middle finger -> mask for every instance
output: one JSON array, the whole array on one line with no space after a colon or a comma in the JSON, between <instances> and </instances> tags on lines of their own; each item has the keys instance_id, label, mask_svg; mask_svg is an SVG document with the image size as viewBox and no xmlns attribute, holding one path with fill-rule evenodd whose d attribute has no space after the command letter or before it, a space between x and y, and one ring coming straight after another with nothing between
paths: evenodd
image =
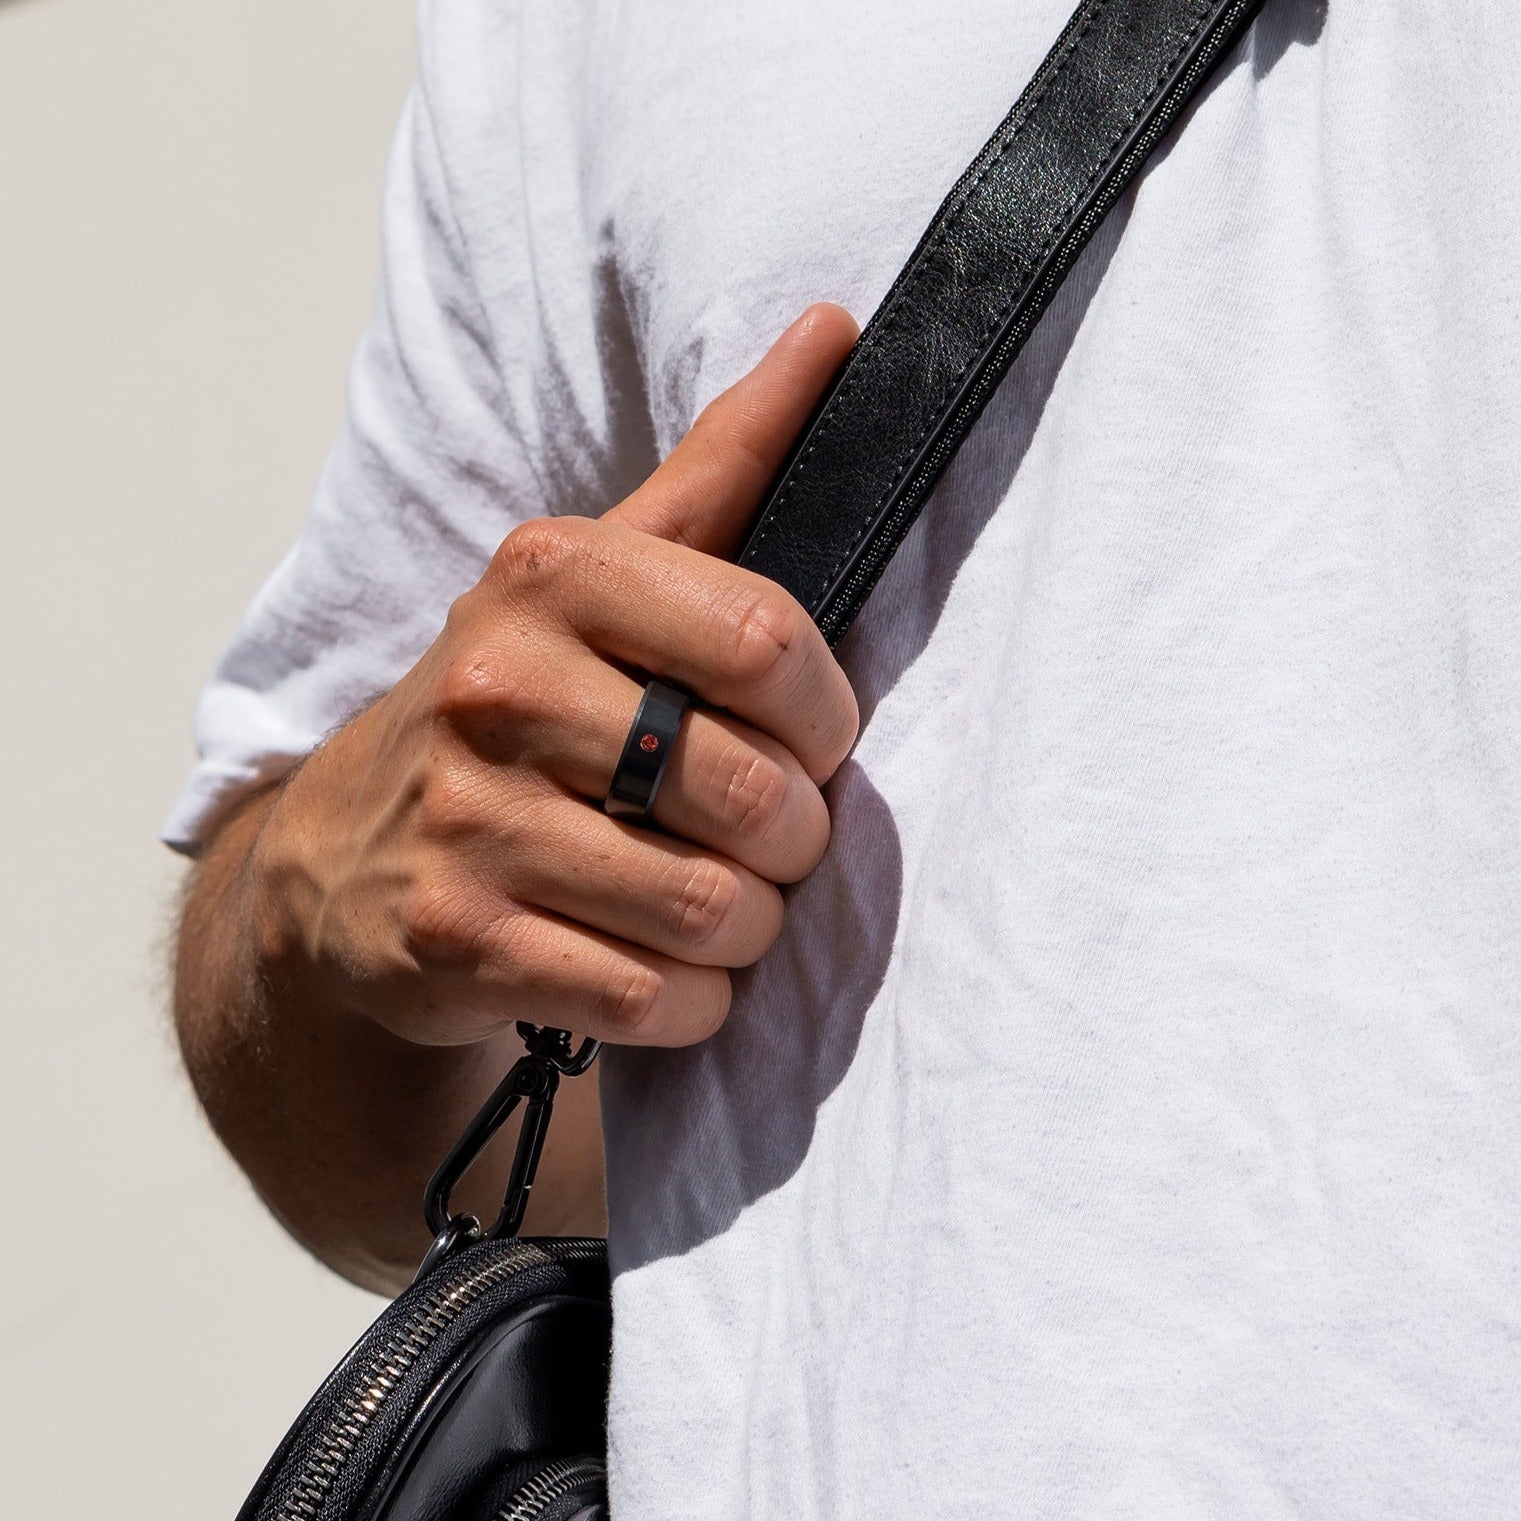
<instances>
[{"instance_id":1,"label":"middle finger","mask_svg":"<svg viewBox=\"0 0 1521 1521\"><path fill-rule=\"evenodd\" d=\"M667 832L716 851L771 882L799 881L817 865L828 843L830 824L827 803L798 760L778 741L732 716L694 706L684 716L653 806L654 821ZM474 738L487 757L500 762L525 763L599 807L605 798L643 692L638 682L581 646L574 654L563 650L553 664L555 678L538 700L520 690L509 724L479 723Z\"/></svg>"}]
</instances>

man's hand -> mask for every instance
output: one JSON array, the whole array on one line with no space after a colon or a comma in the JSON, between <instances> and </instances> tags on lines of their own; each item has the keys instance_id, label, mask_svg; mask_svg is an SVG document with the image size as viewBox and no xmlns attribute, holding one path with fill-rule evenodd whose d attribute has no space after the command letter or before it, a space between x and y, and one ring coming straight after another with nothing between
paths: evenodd
<instances>
[{"instance_id":1,"label":"man's hand","mask_svg":"<svg viewBox=\"0 0 1521 1521\"><path fill-rule=\"evenodd\" d=\"M728 563L786 452L857 333L842 309L816 305L796 321L752 372L713 402L650 481L603 517L533 520L508 535L479 583L455 603L440 637L396 687L328 739L287 781L220 831L192 885L181 936L175 1001L188 1062L215 1124L278 1214L328 1260L362 1281L389 1285L416 1256L420 1187L448 1140L505 1066L512 1023L522 1018L617 1042L682 1045L711 1035L728 1012L729 970L757 960L781 930L780 885L806 876L825 851L830 821L819 789L852 747L859 717L849 683L803 608L777 585ZM701 700L685 719L654 809L659 832L612 821L600 807L641 693L641 672L662 676ZM574 1104L580 1135L552 1134L539 1198L598 1199L595 1106Z\"/></svg>"}]
</instances>

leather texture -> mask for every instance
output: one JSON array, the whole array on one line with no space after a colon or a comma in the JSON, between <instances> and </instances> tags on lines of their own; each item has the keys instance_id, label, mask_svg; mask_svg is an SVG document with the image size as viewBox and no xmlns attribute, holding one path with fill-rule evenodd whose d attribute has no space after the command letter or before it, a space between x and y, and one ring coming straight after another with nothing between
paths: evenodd
<instances>
[{"instance_id":1,"label":"leather texture","mask_svg":"<svg viewBox=\"0 0 1521 1521\"><path fill-rule=\"evenodd\" d=\"M858 341L773 487L740 561L782 583L801 600L833 642L842 635L1093 229L1263 2L1250 0L1084 0L1027 90L944 202L910 261ZM450 1255L388 1308L327 1380L282 1442L240 1513L239 1521L487 1521L552 1458L601 1454L611 1319L604 1242L483 1241ZM602 1521L606 1503L594 1461L575 1488L560 1493L540 1521Z\"/></svg>"},{"instance_id":2,"label":"leather texture","mask_svg":"<svg viewBox=\"0 0 1521 1521\"><path fill-rule=\"evenodd\" d=\"M544 1295L514 1310L489 1334L477 1336L436 1380L408 1430L396 1440L385 1472L364 1512L375 1521L447 1521L459 1517L494 1517L505 1507L485 1498L502 1487L502 1474L533 1463L541 1454L572 1454L602 1448L611 1324L610 1306L603 1300L569 1295Z\"/></svg>"},{"instance_id":3,"label":"leather texture","mask_svg":"<svg viewBox=\"0 0 1521 1521\"><path fill-rule=\"evenodd\" d=\"M318 1389L271 1458L239 1513L240 1521L472 1521L480 1505L529 1477L549 1459L604 1452L611 1317L606 1247L602 1241L504 1238L467 1245L446 1258L387 1307Z\"/></svg>"},{"instance_id":4,"label":"leather texture","mask_svg":"<svg viewBox=\"0 0 1521 1521\"><path fill-rule=\"evenodd\" d=\"M1263 0L1083 0L1029 86L945 200L905 268L864 330L773 486L738 562L783 584L807 609L833 644L842 637L928 496L1101 219L1257 12Z\"/></svg>"}]
</instances>

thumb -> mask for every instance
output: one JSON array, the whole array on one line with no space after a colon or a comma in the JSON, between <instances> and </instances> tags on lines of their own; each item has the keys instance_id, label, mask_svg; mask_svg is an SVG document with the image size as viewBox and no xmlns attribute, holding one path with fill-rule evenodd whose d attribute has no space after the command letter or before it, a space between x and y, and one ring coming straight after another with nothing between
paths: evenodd
<instances>
[{"instance_id":1,"label":"thumb","mask_svg":"<svg viewBox=\"0 0 1521 1521\"><path fill-rule=\"evenodd\" d=\"M786 330L754 368L705 407L686 436L641 487L604 515L606 519L717 556L730 557L736 553L765 493L813 409L848 354L860 330L846 309L829 302L811 305Z\"/></svg>"}]
</instances>

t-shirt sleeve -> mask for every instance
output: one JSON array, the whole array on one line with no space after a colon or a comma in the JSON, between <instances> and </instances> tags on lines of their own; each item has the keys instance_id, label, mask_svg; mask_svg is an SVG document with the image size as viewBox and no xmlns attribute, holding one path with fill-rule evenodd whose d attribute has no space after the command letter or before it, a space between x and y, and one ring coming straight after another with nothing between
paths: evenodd
<instances>
[{"instance_id":1,"label":"t-shirt sleeve","mask_svg":"<svg viewBox=\"0 0 1521 1521\"><path fill-rule=\"evenodd\" d=\"M596 221L585 209L585 70L576 7L567 3L554 24L522 25L517 8L478 0L440 0L421 9L421 64L396 137L384 194L382 276L374 313L352 364L345 424L328 457L301 533L248 608L199 697L194 727L199 758L161 829L166 844L192 855L238 799L282 774L413 664L442 627L450 602L476 580L501 539L519 520L548 513L598 513L628 491L654 463L642 381L616 279L603 263Z\"/></svg>"}]
</instances>

